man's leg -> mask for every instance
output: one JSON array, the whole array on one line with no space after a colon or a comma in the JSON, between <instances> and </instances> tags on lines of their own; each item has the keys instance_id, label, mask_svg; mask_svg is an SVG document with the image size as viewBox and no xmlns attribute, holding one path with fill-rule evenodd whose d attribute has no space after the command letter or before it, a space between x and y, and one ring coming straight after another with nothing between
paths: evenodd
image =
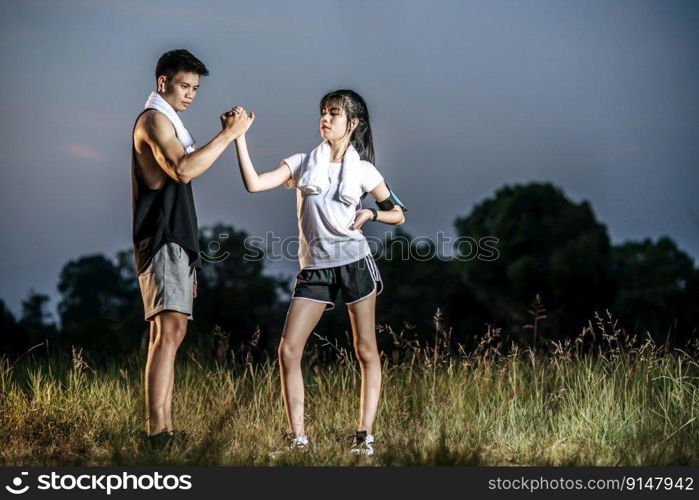
<instances>
[{"instance_id":1,"label":"man's leg","mask_svg":"<svg viewBox=\"0 0 699 500\"><path fill-rule=\"evenodd\" d=\"M172 421L172 402L174 389L175 369L175 365L173 362L173 366L171 371L168 385L167 396L165 406L165 418L166 426L169 430L174 428Z\"/></svg>"},{"instance_id":2,"label":"man's leg","mask_svg":"<svg viewBox=\"0 0 699 500\"><path fill-rule=\"evenodd\" d=\"M150 421L151 409L150 411L151 404L149 395L151 391L151 385L149 381L149 374L151 371L154 346L157 336L156 322L154 321L149 321L150 329L147 357L144 380L145 390L145 404L146 418L145 422L146 426L146 433L150 435Z\"/></svg>"},{"instance_id":3,"label":"man's leg","mask_svg":"<svg viewBox=\"0 0 699 500\"><path fill-rule=\"evenodd\" d=\"M146 403L146 430L149 435L157 434L163 430L172 430L171 413L171 393L174 380L174 365L177 351L186 333L187 325L187 314L171 311L163 311L155 316L151 330L151 339L145 373Z\"/></svg>"}]
</instances>

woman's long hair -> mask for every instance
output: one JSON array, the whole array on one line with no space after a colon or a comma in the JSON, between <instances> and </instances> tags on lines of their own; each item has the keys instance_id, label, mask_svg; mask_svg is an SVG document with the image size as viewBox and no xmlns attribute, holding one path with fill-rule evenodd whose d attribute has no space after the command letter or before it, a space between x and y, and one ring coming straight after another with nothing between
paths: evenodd
<instances>
[{"instance_id":1,"label":"woman's long hair","mask_svg":"<svg viewBox=\"0 0 699 500\"><path fill-rule=\"evenodd\" d=\"M335 102L339 103L344 110L347 117L348 127L348 133L351 128L351 123L354 118L358 119L358 125L355 129L350 138L351 143L357 151L361 159L369 162L373 164L375 160L372 134L369 117L368 109L364 100L360 95L353 91L348 89L340 89L328 93L320 100L320 107L321 113L328 103Z\"/></svg>"}]
</instances>

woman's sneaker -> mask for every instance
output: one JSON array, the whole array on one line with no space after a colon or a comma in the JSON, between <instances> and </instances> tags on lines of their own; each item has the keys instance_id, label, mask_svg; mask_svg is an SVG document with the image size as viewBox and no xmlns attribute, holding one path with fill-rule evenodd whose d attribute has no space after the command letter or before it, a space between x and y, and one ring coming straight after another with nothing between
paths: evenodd
<instances>
[{"instance_id":1,"label":"woman's sneaker","mask_svg":"<svg viewBox=\"0 0 699 500\"><path fill-rule=\"evenodd\" d=\"M357 431L352 441L350 453L358 455L365 455L369 456L374 454L374 439L373 435L369 434L365 431Z\"/></svg>"},{"instance_id":2,"label":"woman's sneaker","mask_svg":"<svg viewBox=\"0 0 699 500\"><path fill-rule=\"evenodd\" d=\"M298 436L294 433L285 433L283 438L285 442L282 448L269 454L270 458L275 459L292 452L299 451L307 452L310 448L310 443L307 436Z\"/></svg>"}]
</instances>

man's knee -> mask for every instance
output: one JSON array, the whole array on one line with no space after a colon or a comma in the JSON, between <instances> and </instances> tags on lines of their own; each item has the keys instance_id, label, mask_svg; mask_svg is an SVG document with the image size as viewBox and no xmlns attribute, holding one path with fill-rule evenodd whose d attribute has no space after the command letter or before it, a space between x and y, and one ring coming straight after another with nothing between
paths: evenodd
<instances>
[{"instance_id":1,"label":"man's knee","mask_svg":"<svg viewBox=\"0 0 699 500\"><path fill-rule=\"evenodd\" d=\"M161 344L164 343L179 346L185 337L187 329L187 315L173 311L165 311L158 314L155 319L157 333L156 337Z\"/></svg>"}]
</instances>

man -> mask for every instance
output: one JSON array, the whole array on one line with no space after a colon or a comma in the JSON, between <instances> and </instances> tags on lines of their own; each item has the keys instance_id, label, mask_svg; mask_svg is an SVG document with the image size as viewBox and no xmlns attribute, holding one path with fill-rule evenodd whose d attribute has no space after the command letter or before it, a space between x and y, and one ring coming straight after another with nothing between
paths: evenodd
<instances>
[{"instance_id":1,"label":"man","mask_svg":"<svg viewBox=\"0 0 699 500\"><path fill-rule=\"evenodd\" d=\"M228 146L250 126L252 119L242 108L236 108L221 115L222 130L206 145L195 149L194 141L177 114L189 108L197 93L200 76L209 74L203 63L186 50L174 50L161 55L155 71L157 90L149 96L144 110L137 118L133 132L132 170L133 240L137 274L145 311L145 319L150 322L150 337L145 374L146 432L152 442L164 444L177 435L173 428L171 411L176 353L186 333L188 319L192 319L193 300L196 296L196 269L200 267L197 220L190 181L205 173Z\"/></svg>"}]
</instances>

